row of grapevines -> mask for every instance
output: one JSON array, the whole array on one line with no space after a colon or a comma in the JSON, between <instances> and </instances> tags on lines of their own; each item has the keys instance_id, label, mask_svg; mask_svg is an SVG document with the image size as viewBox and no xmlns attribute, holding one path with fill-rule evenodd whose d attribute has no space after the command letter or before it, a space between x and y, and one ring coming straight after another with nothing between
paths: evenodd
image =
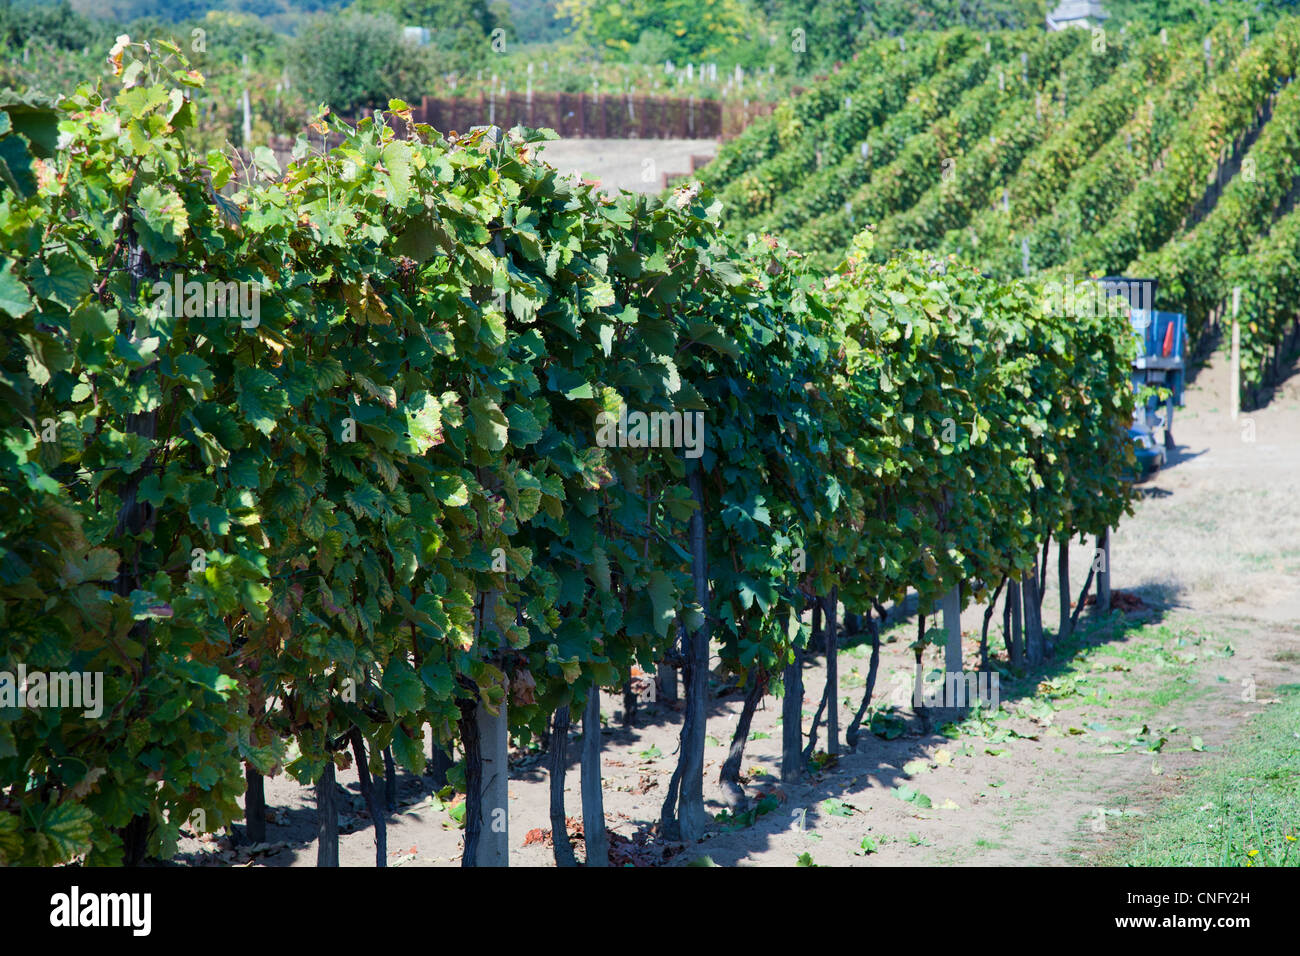
<instances>
[{"instance_id":1,"label":"row of grapevines","mask_svg":"<svg viewBox=\"0 0 1300 956\"><path fill-rule=\"evenodd\" d=\"M901 53L897 39L889 38L876 41L858 55L851 64L793 98L782 102L774 114L755 121L738 136L724 145L698 178L702 184L716 188L778 154L807 123L819 121L839 108L844 94L851 91L861 77L871 75L896 63ZM969 30L959 29L923 39L922 43L963 42L961 37L969 37Z\"/></svg>"},{"instance_id":2,"label":"row of grapevines","mask_svg":"<svg viewBox=\"0 0 1300 956\"><path fill-rule=\"evenodd\" d=\"M677 349L719 339L709 311L743 309L747 290L698 202L627 211L533 163L529 144L444 143L425 128L405 139L369 120L327 155L310 155L304 140L288 173L244 187L227 202L216 192L233 174L223 155L195 156L186 139L194 117L185 89L203 79L143 58L125 65L116 97L86 87L62 104L62 149L36 168L39 189L5 194L5 311L12 326L6 369L32 404L17 466L70 510L70 529L85 537L85 559L63 555L68 615L38 614L21 572L6 608L7 660L104 673L111 710L103 719L25 712L14 727L5 778L33 781L3 816L9 858L47 861L89 851L97 862L171 852L181 824L198 808L215 827L235 817L241 756L258 769L315 781L353 728L418 770L425 724L444 742L456 737L466 699L500 704L510 684L518 689L520 726L537 725L534 703L616 675L616 667L652 640L667 641L680 560L669 543L688 507L679 488L660 493L635 552L600 555L600 504L625 518L641 506L603 492L625 452L592 447L593 368L651 406L690 403L671 359ZM188 298L160 310L156 286L177 281L240 281L260 291L258 314L248 323ZM561 592L575 566L586 580L620 582L623 620L595 642L581 616L562 622L567 597L609 612L608 589ZM548 554L532 550L537 524L559 535ZM645 494L641 481L627 481L625 495Z\"/></svg>"},{"instance_id":3,"label":"row of grapevines","mask_svg":"<svg viewBox=\"0 0 1300 956\"><path fill-rule=\"evenodd\" d=\"M920 197L917 203L882 220L876 238L883 251L889 248L936 246L948 231L961 228L1003 183L1010 183L1009 196L1024 189L1016 170L1024 170L1030 182L1054 181L1088 156L1088 144L1096 139L1096 122L1105 121L1131 94L1131 84L1136 74L1143 73L1144 65L1129 64L1090 96L1064 126L1028 117L1026 109L1006 109L987 140L981 138L954 160L952 172ZM1095 69L1102 65L1100 57L1088 56L1086 68ZM1081 85L1090 89L1094 84L1085 80Z\"/></svg>"},{"instance_id":4,"label":"row of grapevines","mask_svg":"<svg viewBox=\"0 0 1300 956\"><path fill-rule=\"evenodd\" d=\"M950 261L913 258L875 267L857 254L826 284L767 237L741 249L720 230L717 207L691 186L666 198L607 199L535 160L533 139L476 133L452 143L412 121L403 103L352 128L322 117L316 129L343 137L328 153L301 140L286 171L265 151L231 197L220 192L236 175L225 155L194 152L192 91L204 83L173 48L163 56L122 39L113 50L120 89L85 86L54 109L8 102L1 113L0 308L6 325L4 451L0 458L0 623L7 635L4 666L104 674L104 713L43 709L4 712L0 773L14 782L0 809L0 854L6 862L115 862L174 852L181 825L200 809L211 829L236 819L243 765L309 782L330 779L349 739L419 772L426 726L442 746L476 747L476 713L506 709L513 733L542 732L552 714L672 654L677 621L690 636L698 720L682 733L681 828L704 812L700 794L702 706L710 634L729 666L760 690L806 638L803 601L837 586L863 604L916 586L925 602L963 581L966 600L1028 565L1044 534L1100 531L1123 510L1128 331L1124 322L1081 325L1042 312L1029 285L991 282ZM600 436L624 412L705 416L699 443L686 449ZM211 281L258 295L235 307ZM471 800L466 853L483 830Z\"/></svg>"},{"instance_id":5,"label":"row of grapevines","mask_svg":"<svg viewBox=\"0 0 1300 956\"><path fill-rule=\"evenodd\" d=\"M876 164L868 179L849 195L843 205L824 210L791 235L791 241L808 249L823 251L843 250L858 221L878 221L894 211L909 207L931 184L941 179L944 161L957 161L967 144L984 137L1001 115L1022 111L1030 89L1013 81L1007 90L1002 89L1005 82L985 71L985 78L971 89L970 78L952 89L953 98L944 104L945 112L913 131L900 131L895 150L886 145L874 154ZM1042 44L1043 58L1034 65L1049 86L1057 81L1058 68L1070 59L1063 55L1073 53L1076 65L1087 65L1090 56L1085 45L1061 43ZM1119 58L1111 52L1104 68L1112 68Z\"/></svg>"},{"instance_id":6,"label":"row of grapevines","mask_svg":"<svg viewBox=\"0 0 1300 956\"><path fill-rule=\"evenodd\" d=\"M1049 212L1059 196L1060 189L1131 114L1132 107L1145 85L1162 83L1173 56L1154 38L1149 38L1130 53L1132 57L1119 72L1085 98L1080 106L1070 113L1068 121L1019 167L1009 189L1009 202L1013 224L1024 225Z\"/></svg>"},{"instance_id":7,"label":"row of grapevines","mask_svg":"<svg viewBox=\"0 0 1300 956\"><path fill-rule=\"evenodd\" d=\"M828 298L851 343L844 387L851 417L865 424L849 442L854 463L873 477L863 491L866 523L861 536L885 557L883 564L858 569L868 588L861 598L901 597L908 587L918 588L923 610L957 582L978 594L1004 574L1018 574L1032 557L1035 543L1052 533L1096 533L1114 524L1126 506L1118 478L1127 455L1122 431L1128 420L1127 358L1133 347L1122 320L1100 318L1078 323L1045 310L1032 285L989 279L955 261L912 252L882 264L873 263L869 234L861 234L833 279Z\"/></svg>"},{"instance_id":8,"label":"row of grapevines","mask_svg":"<svg viewBox=\"0 0 1300 956\"><path fill-rule=\"evenodd\" d=\"M1098 231L1081 236L1065 266L1080 275L1089 270L1103 273L1121 271L1147 250L1157 249L1176 233L1226 151L1238 136L1254 122L1267 97L1294 72L1300 50L1300 21L1286 18L1270 33L1253 40L1230 71L1212 80L1211 88L1168 148L1161 169L1141 183Z\"/></svg>"},{"instance_id":9,"label":"row of grapevines","mask_svg":"<svg viewBox=\"0 0 1300 956\"><path fill-rule=\"evenodd\" d=\"M960 99L969 88L983 81L992 68L993 53L985 47L979 47L911 92L905 108L893 114L887 122L866 138L866 151L848 152L836 165L825 167L813 174L787 184L791 191L780 199L769 213L751 224L733 224L732 229L785 232L825 214L841 209L848 196L871 177L872 172L892 162L911 138L926 129ZM1004 41L1011 48L1032 51L1038 48L1028 38L1016 34Z\"/></svg>"},{"instance_id":10,"label":"row of grapevines","mask_svg":"<svg viewBox=\"0 0 1300 956\"><path fill-rule=\"evenodd\" d=\"M888 69L863 77L851 85L844 85L843 107L824 116L818 122L802 126L780 152L728 183L718 194L730 220L743 221L767 209L805 175L840 162L884 122L900 110L917 84L932 75L954 56L962 54L974 43L964 31L950 37L938 33L931 42L921 42L892 62Z\"/></svg>"},{"instance_id":11,"label":"row of grapevines","mask_svg":"<svg viewBox=\"0 0 1300 956\"><path fill-rule=\"evenodd\" d=\"M6 251L31 263L6 260L5 314L32 327L31 352L9 356L27 386L43 386L27 423L53 422L54 441L22 440L46 483L91 525L89 582L131 567L92 624L113 640L105 614L117 614L124 654L70 659L71 641L50 643L53 658L108 673L121 720L97 731L104 747L65 752L77 722L20 724L21 771L41 783L5 820L11 859L66 857L90 848L99 863L131 855L126 832L141 819L149 853L166 855L193 809L217 827L232 820L241 756L261 771L316 781L353 729L417 770L426 723L445 745L464 733L467 707L505 703L517 733L542 730L551 711L664 656L677 613L692 623L678 537L693 506L681 482L685 464L669 450L593 446L598 413L719 409L747 389L734 414L778 414L812 434L802 389L784 394L751 383L773 337L797 328L740 253L724 244L712 210L684 192L672 203L611 204L532 160L530 144L441 143L425 128L406 139L368 120L327 155L310 155L304 142L287 174L247 186L225 202L217 192L233 174L223 155L207 155L210 180L185 140L193 115L183 89L150 82L155 60L129 64L115 99L86 88L66 102L60 172L7 216ZM783 499L765 483L773 462L742 439L769 427L721 420L703 448L711 480L725 476L722 524L775 511ZM150 280L177 276L253 282L265 307L248 329L224 313L156 313ZM213 688L206 698L166 689L161 648L170 648ZM790 632L754 610L736 624L775 654ZM156 671L148 695L169 700L155 726L127 674L147 667ZM772 590L751 552L728 543L752 594ZM35 640L50 636L21 603L9 620ZM822 468L803 467L797 477L808 510ZM12 658L50 664L22 640L13 642ZM205 755L191 776L178 771L193 747ZM69 829L56 853L40 841ZM144 774L168 784L153 795ZM113 271L119 255L138 268Z\"/></svg>"},{"instance_id":12,"label":"row of grapevines","mask_svg":"<svg viewBox=\"0 0 1300 956\"><path fill-rule=\"evenodd\" d=\"M1240 361L1242 388L1244 393L1261 384L1269 371L1268 364L1270 351L1277 352L1294 332L1296 317L1300 310L1300 282L1297 278L1296 262L1300 260L1300 216L1293 210L1276 221L1267 235L1258 237L1244 253L1231 257L1224 270L1223 288L1240 287Z\"/></svg>"},{"instance_id":13,"label":"row of grapevines","mask_svg":"<svg viewBox=\"0 0 1300 956\"><path fill-rule=\"evenodd\" d=\"M1149 97L1135 109L1132 116L1082 168L1074 171L1067 181L1057 183L1059 197L1051 210L1030 227L1013 231L1007 212L995 200L964 229L950 230L938 248L980 262L985 269L1002 275L1017 274L1022 268L1021 239L1029 243L1031 262L1042 268L1062 263L1081 234L1098 228L1136 185L1148 175L1176 129L1186 121L1208 79L1201 61L1184 53L1174 57L1170 76L1157 98ZM1231 38L1233 29L1217 27L1210 34ZM1222 69L1229 61L1221 56L1214 64Z\"/></svg>"},{"instance_id":14,"label":"row of grapevines","mask_svg":"<svg viewBox=\"0 0 1300 956\"><path fill-rule=\"evenodd\" d=\"M798 335L816 335L800 369L796 351L781 350L792 362L761 383L774 394L797 396L786 408L812 417L806 425L748 416L745 404L770 407L760 394L735 390L731 413L767 430L744 444L769 452L769 469L789 470L789 480L815 483L815 493L799 498L815 510L769 507L756 488L717 489L722 512L736 515L711 550L724 667L741 673L749 688L729 762L738 763L748 719L763 687L807 637L798 627L799 593L837 596L848 607L868 608L916 589L922 614L929 614L944 593L959 587L961 604L987 599L994 585L1029 574L1045 538L1100 533L1116 523L1128 504L1123 474L1131 462L1125 430L1133 411L1127 371L1135 348L1124 317L1068 318L1048 311L1031 284L990 280L956 262L916 253L875 264L870 232L861 234L820 295L802 297L809 312ZM753 608L791 635L773 651L774 637L730 628ZM768 561L749 567L734 555L756 543ZM788 251L773 260L771 272L787 273ZM795 549L806 556L806 573L795 573ZM755 584L760 569L770 582L767 592ZM768 349L790 341L779 335Z\"/></svg>"},{"instance_id":15,"label":"row of grapevines","mask_svg":"<svg viewBox=\"0 0 1300 956\"><path fill-rule=\"evenodd\" d=\"M1158 250L1139 258L1132 267L1136 275L1159 275L1161 299L1187 314L1188 337L1193 342L1199 341L1207 329L1210 311L1228 298L1227 268L1232 258L1245 254L1256 237L1264 235L1260 225L1270 222L1293 186L1300 163L1300 86L1292 82L1279 94L1271 118L1243 159L1241 172L1227 185L1212 211L1192 231L1174 239Z\"/></svg>"}]
</instances>

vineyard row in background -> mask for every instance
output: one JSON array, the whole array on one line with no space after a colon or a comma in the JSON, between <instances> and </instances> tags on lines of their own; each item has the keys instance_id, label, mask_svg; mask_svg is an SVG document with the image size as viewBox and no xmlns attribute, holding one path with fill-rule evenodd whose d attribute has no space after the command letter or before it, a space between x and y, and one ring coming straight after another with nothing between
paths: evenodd
<instances>
[{"instance_id":1,"label":"vineyard row in background","mask_svg":"<svg viewBox=\"0 0 1300 956\"><path fill-rule=\"evenodd\" d=\"M1296 141L1300 20L1283 17L1043 35L1024 30L986 38L961 29L919 37L907 52L886 47L864 52L855 68L814 85L723 147L699 178L719 191L727 227L736 234L772 231L828 269L857 229L874 224L878 260L903 247L956 254L999 276L1030 274L1058 281L1090 275L1125 274L1159 278L1157 308L1185 313L1193 352L1218 342L1235 288L1241 288L1242 390L1247 400L1259 397L1293 345L1300 295L1290 263L1300 256L1300 215L1295 210L1300 164Z\"/></svg>"}]
</instances>

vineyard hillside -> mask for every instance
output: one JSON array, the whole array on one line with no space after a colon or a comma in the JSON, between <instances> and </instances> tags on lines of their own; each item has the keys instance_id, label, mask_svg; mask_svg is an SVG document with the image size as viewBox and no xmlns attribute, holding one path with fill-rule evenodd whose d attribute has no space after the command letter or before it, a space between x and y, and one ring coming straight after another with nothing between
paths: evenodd
<instances>
[{"instance_id":1,"label":"vineyard hillside","mask_svg":"<svg viewBox=\"0 0 1300 956\"><path fill-rule=\"evenodd\" d=\"M1300 88L1292 85L1300 58L1300 19L1286 16L1273 23L1237 20L1158 27L1136 23L1086 30L1001 32L990 37L960 29L878 43L726 145L698 178L719 192L725 228L736 234L772 232L827 269L840 260L857 231L874 228L877 262L903 249L925 249L958 256L993 276L1032 276L1063 283L1110 274L1159 279L1155 308L1185 314L1193 352L1216 336L1234 288L1240 289L1242 388L1247 399L1279 365L1300 301L1300 288L1290 264L1300 255L1300 216L1294 209L1300 186Z\"/></svg>"}]
</instances>

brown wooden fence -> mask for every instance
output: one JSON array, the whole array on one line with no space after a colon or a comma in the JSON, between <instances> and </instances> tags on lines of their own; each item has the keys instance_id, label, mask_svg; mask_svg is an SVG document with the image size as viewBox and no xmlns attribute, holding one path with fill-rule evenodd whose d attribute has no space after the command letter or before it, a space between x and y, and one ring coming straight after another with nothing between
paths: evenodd
<instances>
[{"instance_id":1,"label":"brown wooden fence","mask_svg":"<svg viewBox=\"0 0 1300 956\"><path fill-rule=\"evenodd\" d=\"M539 92L531 93L508 93L498 95L488 94L470 98L440 98L426 96L414 111L414 118L443 132L464 132L475 126L492 125L508 128L518 125L553 129L562 137L597 138L694 138L729 139L739 134L750 122L771 112L774 104L754 101L659 97L646 95Z\"/></svg>"},{"instance_id":2,"label":"brown wooden fence","mask_svg":"<svg viewBox=\"0 0 1300 956\"><path fill-rule=\"evenodd\" d=\"M731 139L757 118L772 113L773 103L751 101L661 97L619 94L509 93L498 96L481 95L469 98L425 98L413 110L414 121L428 124L441 133L466 132L475 126L496 125L507 129L517 125L555 130L562 138ZM292 161L293 137L275 133L267 143L283 169ZM240 148L233 150L239 160L236 177L222 192L231 194L253 165L250 151ZM337 146L342 134L330 133L323 145L319 134L308 135L314 148ZM692 173L709 160L706 156L692 157ZM665 174L665 183L683 174ZM400 120L390 114L386 121L400 124Z\"/></svg>"}]
</instances>

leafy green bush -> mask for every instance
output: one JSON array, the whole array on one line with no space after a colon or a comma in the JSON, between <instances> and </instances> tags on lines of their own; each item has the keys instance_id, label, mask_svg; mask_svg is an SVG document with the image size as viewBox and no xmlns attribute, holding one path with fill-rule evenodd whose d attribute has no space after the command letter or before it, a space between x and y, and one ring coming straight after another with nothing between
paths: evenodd
<instances>
[{"instance_id":1,"label":"leafy green bush","mask_svg":"<svg viewBox=\"0 0 1300 956\"><path fill-rule=\"evenodd\" d=\"M623 3L607 3L600 0L561 0L557 12L571 20L576 39L613 57L626 56L647 31L656 31L672 39L674 57L717 59L725 56L729 46L754 33L755 20L753 12L740 0L633 0Z\"/></svg>"},{"instance_id":2,"label":"leafy green bush","mask_svg":"<svg viewBox=\"0 0 1300 956\"><path fill-rule=\"evenodd\" d=\"M354 115L359 108L381 106L391 98L408 98L416 100L431 86L435 65L427 50L405 40L399 24L389 15L349 14L316 17L307 22L294 42L290 55L291 71L306 95L344 115Z\"/></svg>"}]
</instances>

